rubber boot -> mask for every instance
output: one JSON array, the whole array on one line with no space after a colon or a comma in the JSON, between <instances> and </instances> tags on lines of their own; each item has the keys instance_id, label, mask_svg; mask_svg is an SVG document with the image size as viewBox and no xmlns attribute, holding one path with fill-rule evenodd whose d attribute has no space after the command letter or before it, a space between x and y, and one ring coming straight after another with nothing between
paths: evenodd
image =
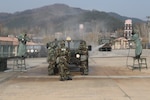
<instances>
[{"instance_id":1,"label":"rubber boot","mask_svg":"<svg viewBox=\"0 0 150 100\"><path fill-rule=\"evenodd\" d=\"M87 69L83 69L81 75L88 75L88 70Z\"/></svg>"},{"instance_id":2,"label":"rubber boot","mask_svg":"<svg viewBox=\"0 0 150 100\"><path fill-rule=\"evenodd\" d=\"M48 75L54 75L54 73L53 69L49 69L48 71Z\"/></svg>"},{"instance_id":3,"label":"rubber boot","mask_svg":"<svg viewBox=\"0 0 150 100\"><path fill-rule=\"evenodd\" d=\"M71 76L68 75L66 78L66 80L72 80Z\"/></svg>"},{"instance_id":4,"label":"rubber boot","mask_svg":"<svg viewBox=\"0 0 150 100\"><path fill-rule=\"evenodd\" d=\"M64 77L60 77L60 81L65 81L65 78Z\"/></svg>"}]
</instances>

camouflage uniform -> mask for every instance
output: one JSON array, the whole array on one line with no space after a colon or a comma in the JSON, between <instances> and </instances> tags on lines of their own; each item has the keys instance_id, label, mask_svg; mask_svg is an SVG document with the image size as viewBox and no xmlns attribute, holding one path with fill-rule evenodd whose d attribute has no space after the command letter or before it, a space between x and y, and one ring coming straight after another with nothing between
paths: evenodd
<instances>
[{"instance_id":1,"label":"camouflage uniform","mask_svg":"<svg viewBox=\"0 0 150 100\"><path fill-rule=\"evenodd\" d=\"M81 67L82 71L81 69L83 75L88 75L88 53L85 42L82 41L80 44L79 49L79 53L81 56L80 60L81 62Z\"/></svg>"},{"instance_id":2,"label":"camouflage uniform","mask_svg":"<svg viewBox=\"0 0 150 100\"><path fill-rule=\"evenodd\" d=\"M68 80L72 80L72 78L70 76L70 72L68 66L67 60L68 52L67 48L65 47L65 43L63 40L60 45L62 46L58 49L58 64L60 77L60 81Z\"/></svg>"},{"instance_id":3,"label":"camouflage uniform","mask_svg":"<svg viewBox=\"0 0 150 100\"><path fill-rule=\"evenodd\" d=\"M56 51L54 47L55 45L51 43L47 44L49 45L48 48L48 55L47 62L49 63L48 70L48 74L51 75L55 74L54 70L56 63Z\"/></svg>"},{"instance_id":4,"label":"camouflage uniform","mask_svg":"<svg viewBox=\"0 0 150 100\"><path fill-rule=\"evenodd\" d=\"M21 57L26 57L26 50L27 52L26 46L26 42L31 40L27 37L27 34L22 34L17 37L19 42L18 53L17 55Z\"/></svg>"}]
</instances>

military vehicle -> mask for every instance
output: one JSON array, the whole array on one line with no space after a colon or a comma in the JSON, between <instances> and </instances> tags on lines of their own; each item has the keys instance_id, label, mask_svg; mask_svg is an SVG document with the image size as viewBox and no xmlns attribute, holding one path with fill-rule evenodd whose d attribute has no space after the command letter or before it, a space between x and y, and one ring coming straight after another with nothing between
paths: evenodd
<instances>
[{"instance_id":1,"label":"military vehicle","mask_svg":"<svg viewBox=\"0 0 150 100\"><path fill-rule=\"evenodd\" d=\"M27 47L27 56L28 58L41 57L46 57L47 55L47 51L45 45L41 44L42 45L39 44L37 45L27 45L26 49Z\"/></svg>"},{"instance_id":2,"label":"military vehicle","mask_svg":"<svg viewBox=\"0 0 150 100\"><path fill-rule=\"evenodd\" d=\"M99 51L112 51L111 43L111 39L110 38L102 37L104 38L99 38L98 43L100 45L105 44L103 46L99 48Z\"/></svg>"},{"instance_id":3,"label":"military vehicle","mask_svg":"<svg viewBox=\"0 0 150 100\"><path fill-rule=\"evenodd\" d=\"M71 38L66 38L68 39L64 40L65 41L65 45L68 49L69 51L69 55L68 59L69 57L68 62L70 69L72 65L73 66L76 66L74 67L80 68L80 72L83 72L84 70L84 68L80 67L83 65L81 65L84 58L84 61L86 61L86 66L89 70L88 65L88 58L89 56L88 51L91 51L92 47L90 45L88 46L86 45L86 41L82 40L71 40ZM81 43L85 43L84 44L86 47L87 53L83 55L79 49ZM57 41L57 44L59 47L62 40L61 41ZM54 71L55 73L57 69L55 67Z\"/></svg>"}]
</instances>

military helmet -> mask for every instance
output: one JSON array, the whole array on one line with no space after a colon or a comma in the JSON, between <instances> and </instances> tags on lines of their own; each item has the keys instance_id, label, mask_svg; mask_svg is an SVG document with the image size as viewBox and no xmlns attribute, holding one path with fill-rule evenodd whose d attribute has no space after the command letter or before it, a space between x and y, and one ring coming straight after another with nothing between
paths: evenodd
<instances>
[{"instance_id":1,"label":"military helmet","mask_svg":"<svg viewBox=\"0 0 150 100\"><path fill-rule=\"evenodd\" d=\"M85 42L83 41L80 42L81 45L85 45Z\"/></svg>"},{"instance_id":2,"label":"military helmet","mask_svg":"<svg viewBox=\"0 0 150 100\"><path fill-rule=\"evenodd\" d=\"M52 47L55 48L57 47L57 44L54 42L52 42Z\"/></svg>"},{"instance_id":3,"label":"military helmet","mask_svg":"<svg viewBox=\"0 0 150 100\"><path fill-rule=\"evenodd\" d=\"M50 42L46 44L47 48L50 49L50 48L54 48L54 44L51 42Z\"/></svg>"},{"instance_id":4,"label":"military helmet","mask_svg":"<svg viewBox=\"0 0 150 100\"><path fill-rule=\"evenodd\" d=\"M65 45L65 41L63 41L65 40L61 41L60 45Z\"/></svg>"}]
</instances>

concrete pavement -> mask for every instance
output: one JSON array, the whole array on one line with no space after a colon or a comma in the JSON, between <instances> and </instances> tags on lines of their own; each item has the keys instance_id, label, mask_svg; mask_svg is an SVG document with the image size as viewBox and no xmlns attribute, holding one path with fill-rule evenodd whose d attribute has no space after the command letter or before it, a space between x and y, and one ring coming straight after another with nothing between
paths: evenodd
<instances>
[{"instance_id":1,"label":"concrete pavement","mask_svg":"<svg viewBox=\"0 0 150 100\"><path fill-rule=\"evenodd\" d=\"M124 56L128 53L128 50L114 50L116 51L108 52L95 52L91 54L90 55L89 62L89 66L95 68L98 68L96 69L94 70L95 69L90 70L90 75L89 75L85 77L108 78L130 78L128 77L132 78L137 77L137 78L146 77L148 78L150 74L150 70L143 69L139 72L138 70L135 70L133 73L132 70L127 68L127 64L130 65L132 65L132 61L133 61L131 57L128 58L128 63L127 61L127 57ZM37 65L44 64L44 66L47 66L47 58L28 58L27 57L26 62L28 73L28 74L29 75L25 74L22 76L19 77L25 77L29 76L30 74L30 77L48 77L47 74L41 72L41 69L39 69L39 71L34 69ZM15 76L16 73L20 73L20 70L12 72L12 67L13 61L9 60L7 66L8 68L9 69L4 72L0 72L0 82L4 81L2 80L10 79L11 76ZM150 56L146 56L147 60L148 68L150 64ZM146 55L150 52L150 50L146 50L144 51L143 52L144 57ZM84 76L79 75L73 76L77 78ZM131 50L130 53L132 56L134 52L134 50ZM102 72L96 73L96 71L98 69L102 70L100 71ZM45 68L44 71L47 72L47 68ZM53 76L50 78L55 77L59 77L57 76ZM38 76L38 73L42 73L40 74Z\"/></svg>"},{"instance_id":2,"label":"concrete pavement","mask_svg":"<svg viewBox=\"0 0 150 100\"><path fill-rule=\"evenodd\" d=\"M86 76L77 75L73 76L73 80L71 81L66 81L62 82L57 80L59 80L59 76L48 76L46 70L47 70L46 65L47 67L46 58L31 59L27 59L28 70L24 72L15 71L15 72L10 71L0 72L0 79L2 80L1 83L4 82L3 84L0 84L0 100L13 100L42 100L40 99L47 100L53 99L56 100L150 100L150 95L149 97L150 91L150 72L149 68L147 69L142 69L141 71L137 70L132 71L132 70L127 68L126 65L126 57L117 57L113 58L91 57L89 62L91 67L90 71L90 75ZM132 59L129 59L129 60L128 64L132 64ZM97 69L100 69L100 72L96 72ZM148 60L148 68L150 61L149 63L150 60ZM9 79L11 80L7 81L5 81ZM13 77L11 76L15 77L12 79L11 78ZM146 58L149 59L149 57ZM105 54L107 53L102 53ZM106 55L109 56L111 55Z\"/></svg>"},{"instance_id":3,"label":"concrete pavement","mask_svg":"<svg viewBox=\"0 0 150 100\"><path fill-rule=\"evenodd\" d=\"M43 64L41 63L46 63L46 58L37 58L39 59L33 58L27 58L26 60L26 64L27 70L22 70L22 71L19 69L15 68L14 72L13 69L13 60L8 60L7 62L7 66L8 70L3 71L5 72L0 72L0 83L1 83L14 77L16 77L21 73L26 71L37 66L38 65Z\"/></svg>"}]
</instances>

